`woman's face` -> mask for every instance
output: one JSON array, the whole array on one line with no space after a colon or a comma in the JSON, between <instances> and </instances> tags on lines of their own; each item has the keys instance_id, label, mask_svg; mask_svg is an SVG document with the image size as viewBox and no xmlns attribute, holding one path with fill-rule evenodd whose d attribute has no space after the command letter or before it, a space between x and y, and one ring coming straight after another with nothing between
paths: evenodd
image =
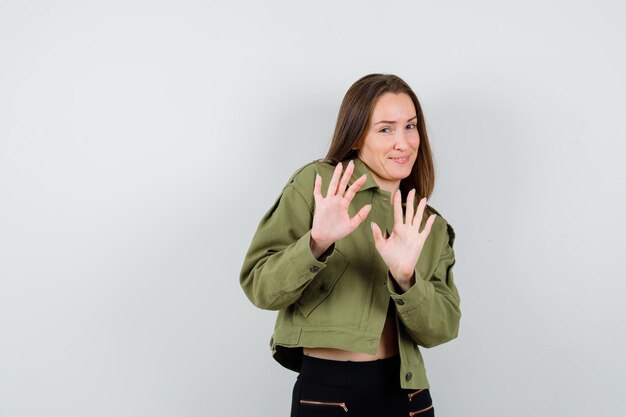
<instances>
[{"instance_id":1,"label":"woman's face","mask_svg":"<svg viewBox=\"0 0 626 417\"><path fill-rule=\"evenodd\" d=\"M358 150L357 155L369 168L376 182L382 189L393 193L399 188L400 180L409 176L417 157L420 140L417 128L416 109L411 99L407 94L386 93L379 97L374 107L368 128Z\"/></svg>"}]
</instances>

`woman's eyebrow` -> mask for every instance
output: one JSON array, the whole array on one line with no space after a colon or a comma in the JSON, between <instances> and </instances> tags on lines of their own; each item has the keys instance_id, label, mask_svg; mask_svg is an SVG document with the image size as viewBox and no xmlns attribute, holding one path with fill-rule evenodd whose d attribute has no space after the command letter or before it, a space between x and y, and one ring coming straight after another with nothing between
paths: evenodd
<instances>
[{"instance_id":1,"label":"woman's eyebrow","mask_svg":"<svg viewBox=\"0 0 626 417\"><path fill-rule=\"evenodd\" d=\"M395 122L396 121L392 121L382 120L383 121L376 122L375 125L383 123L388 124L394 124ZM417 118L417 116L413 116L413 117L407 120L407 122L409 122Z\"/></svg>"}]
</instances>

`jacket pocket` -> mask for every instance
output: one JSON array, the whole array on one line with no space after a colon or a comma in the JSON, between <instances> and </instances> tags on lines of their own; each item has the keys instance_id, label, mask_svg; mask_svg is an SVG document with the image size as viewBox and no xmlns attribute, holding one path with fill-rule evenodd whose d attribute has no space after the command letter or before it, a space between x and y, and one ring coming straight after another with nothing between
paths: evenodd
<instances>
[{"instance_id":1,"label":"jacket pocket","mask_svg":"<svg viewBox=\"0 0 626 417\"><path fill-rule=\"evenodd\" d=\"M337 282L348 266L350 262L347 257L343 254L335 247L333 254L327 260L327 266L318 274L304 291L297 303L300 311L307 318L311 313L330 293Z\"/></svg>"}]
</instances>

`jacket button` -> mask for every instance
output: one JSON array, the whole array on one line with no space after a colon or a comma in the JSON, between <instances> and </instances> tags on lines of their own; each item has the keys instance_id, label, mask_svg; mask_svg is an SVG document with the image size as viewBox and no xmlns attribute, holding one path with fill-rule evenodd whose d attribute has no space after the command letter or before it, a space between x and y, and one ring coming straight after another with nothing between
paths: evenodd
<instances>
[{"instance_id":1,"label":"jacket button","mask_svg":"<svg viewBox=\"0 0 626 417\"><path fill-rule=\"evenodd\" d=\"M314 273L318 272L320 268L317 266L311 266L310 268L310 272Z\"/></svg>"},{"instance_id":2,"label":"jacket button","mask_svg":"<svg viewBox=\"0 0 626 417\"><path fill-rule=\"evenodd\" d=\"M401 299L397 299L395 300L398 305L404 305L404 301Z\"/></svg>"},{"instance_id":3,"label":"jacket button","mask_svg":"<svg viewBox=\"0 0 626 417\"><path fill-rule=\"evenodd\" d=\"M405 376L406 380L409 381L412 379L412 372L408 372Z\"/></svg>"}]
</instances>

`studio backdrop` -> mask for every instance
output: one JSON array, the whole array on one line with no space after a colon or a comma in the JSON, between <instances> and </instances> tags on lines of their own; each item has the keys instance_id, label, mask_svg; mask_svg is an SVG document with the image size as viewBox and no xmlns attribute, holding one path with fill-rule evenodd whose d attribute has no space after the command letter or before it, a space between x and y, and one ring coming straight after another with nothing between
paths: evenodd
<instances>
[{"instance_id":1,"label":"studio backdrop","mask_svg":"<svg viewBox=\"0 0 626 417\"><path fill-rule=\"evenodd\" d=\"M295 375L271 358L269 343L276 312L254 308L239 286L240 267L257 225L296 169L326 154L343 94L354 81L368 73L394 73L408 82L421 100L435 160L436 186L430 202L456 230L454 275L461 297L461 328L457 340L423 351L438 416L620 416L626 412L621 389L626 386L624 280L626 109L625 3L617 1L320 1L61 1L2 0L0 12L0 417L115 417L288 416Z\"/></svg>"}]
</instances>

